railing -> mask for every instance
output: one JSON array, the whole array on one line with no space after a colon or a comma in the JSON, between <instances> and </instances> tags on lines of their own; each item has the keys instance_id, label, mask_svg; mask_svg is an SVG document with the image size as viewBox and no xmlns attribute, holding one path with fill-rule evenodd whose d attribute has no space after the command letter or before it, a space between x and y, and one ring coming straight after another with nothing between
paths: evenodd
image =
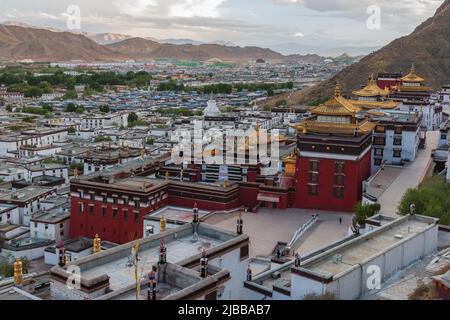
<instances>
[{"instance_id":1,"label":"railing","mask_svg":"<svg viewBox=\"0 0 450 320\"><path fill-rule=\"evenodd\" d=\"M307 231L318 221L319 216L317 213L316 215L312 215L314 216L298 230L295 233L292 238L288 243L285 248L285 249L290 250L306 232Z\"/></svg>"}]
</instances>

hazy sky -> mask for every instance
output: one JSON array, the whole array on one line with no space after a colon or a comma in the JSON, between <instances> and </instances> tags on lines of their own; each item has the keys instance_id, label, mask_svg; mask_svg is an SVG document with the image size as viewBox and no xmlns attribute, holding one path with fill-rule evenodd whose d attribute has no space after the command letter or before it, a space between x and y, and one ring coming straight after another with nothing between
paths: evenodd
<instances>
[{"instance_id":1,"label":"hazy sky","mask_svg":"<svg viewBox=\"0 0 450 320\"><path fill-rule=\"evenodd\" d=\"M203 41L230 41L239 45L256 45L264 47L281 43L299 43L311 45L325 44L347 46L376 46L383 45L396 38L412 32L417 25L432 15L443 0L214 0L34 0L0 0L0 21L19 21L39 26L67 28L67 8L71 5L77 5L81 11L81 30L89 32L109 32L129 34L136 36L160 38L186 38ZM381 28L377 30L370 30L366 23L370 15L366 10L373 5L377 5L381 11Z\"/></svg>"}]
</instances>

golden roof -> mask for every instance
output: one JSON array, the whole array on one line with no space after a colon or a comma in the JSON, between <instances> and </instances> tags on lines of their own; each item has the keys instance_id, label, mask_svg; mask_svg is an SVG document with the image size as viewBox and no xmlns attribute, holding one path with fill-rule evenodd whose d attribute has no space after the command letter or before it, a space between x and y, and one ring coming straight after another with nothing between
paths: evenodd
<instances>
[{"instance_id":1,"label":"golden roof","mask_svg":"<svg viewBox=\"0 0 450 320\"><path fill-rule=\"evenodd\" d=\"M282 160L282 162L286 164L288 163L295 164L297 159L297 156L293 153L286 155Z\"/></svg>"},{"instance_id":2,"label":"golden roof","mask_svg":"<svg viewBox=\"0 0 450 320\"><path fill-rule=\"evenodd\" d=\"M396 90L400 92L410 91L411 92L416 92L431 91L432 89L431 87L425 86L403 86L401 85L396 87Z\"/></svg>"},{"instance_id":3,"label":"golden roof","mask_svg":"<svg viewBox=\"0 0 450 320\"><path fill-rule=\"evenodd\" d=\"M419 82L424 82L425 80L416 74L415 67L415 66L413 63L411 69L410 73L402 78L401 79L402 82L414 82L412 83Z\"/></svg>"},{"instance_id":4,"label":"golden roof","mask_svg":"<svg viewBox=\"0 0 450 320\"><path fill-rule=\"evenodd\" d=\"M304 133L312 132L322 134L330 134L328 133L347 135L354 135L356 129L358 129L361 134L365 134L369 133L375 129L376 123L367 120L354 124L328 123L317 122L317 121L306 120L296 126L296 129Z\"/></svg>"},{"instance_id":5,"label":"golden roof","mask_svg":"<svg viewBox=\"0 0 450 320\"><path fill-rule=\"evenodd\" d=\"M337 83L334 97L323 104L311 110L311 113L317 115L323 115L344 116L353 115L361 110L360 108L354 105L348 100L344 98L341 94L341 88L339 83Z\"/></svg>"},{"instance_id":6,"label":"golden roof","mask_svg":"<svg viewBox=\"0 0 450 320\"><path fill-rule=\"evenodd\" d=\"M372 101L350 100L352 104L366 110L377 109L395 109L399 104L399 102L391 101Z\"/></svg>"},{"instance_id":7,"label":"golden roof","mask_svg":"<svg viewBox=\"0 0 450 320\"><path fill-rule=\"evenodd\" d=\"M354 95L362 97L370 97L387 96L389 93L389 89L381 89L372 75L369 79L368 84L362 89L354 91L353 92Z\"/></svg>"}]
</instances>

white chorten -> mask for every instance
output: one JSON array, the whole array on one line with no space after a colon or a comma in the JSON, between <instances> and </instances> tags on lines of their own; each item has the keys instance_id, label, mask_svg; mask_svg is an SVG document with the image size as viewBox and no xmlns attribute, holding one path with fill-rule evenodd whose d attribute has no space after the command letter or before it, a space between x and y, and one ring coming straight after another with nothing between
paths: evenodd
<instances>
[{"instance_id":1,"label":"white chorten","mask_svg":"<svg viewBox=\"0 0 450 320\"><path fill-rule=\"evenodd\" d=\"M209 100L207 104L207 106L204 110L203 114L205 117L208 116L216 116L220 115L221 112L220 111L218 108L215 100Z\"/></svg>"}]
</instances>

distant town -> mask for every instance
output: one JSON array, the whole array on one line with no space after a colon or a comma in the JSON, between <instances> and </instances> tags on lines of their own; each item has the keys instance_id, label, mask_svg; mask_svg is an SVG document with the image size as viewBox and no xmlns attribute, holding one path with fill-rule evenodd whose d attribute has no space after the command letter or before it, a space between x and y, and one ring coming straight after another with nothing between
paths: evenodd
<instances>
[{"instance_id":1,"label":"distant town","mask_svg":"<svg viewBox=\"0 0 450 320\"><path fill-rule=\"evenodd\" d=\"M400 3L393 8L357 4L345 10L345 0L327 8L305 1L267 1L252 12L231 1L159 1L113 2L118 15L105 11L93 14L88 6L70 6L63 15L35 12L27 19L24 9L7 9L0 17L23 14L25 20L47 19L52 27L38 27L18 22L0 23L0 301L49 301L53 305L75 301L145 301L151 315L160 301L172 301L164 311L187 318L278 317L279 307L304 312L305 301L357 300L362 301L450 300L450 104L449 35L450 0L445 0L432 16L407 35L388 41L405 32L405 25L427 16L430 4ZM341 52L330 58L313 53L285 55L272 49L233 45L237 42L262 43L267 36L267 47ZM190 43L174 38L168 43L142 34L156 27L155 37L166 38L175 31L204 40ZM111 20L127 34L98 33L111 24ZM361 27L360 9L375 14ZM232 15L233 8L245 11L246 21ZM358 57L340 53L347 50L369 53ZM66 19L74 24L61 29L58 23ZM267 25L249 23L264 17ZM223 40L211 42L220 30ZM377 51L374 44L389 43ZM42 4L51 13L54 5ZM274 301L291 301L280 306ZM237 41L225 41L231 34ZM402 5L409 9L397 14ZM143 37L127 35L139 32Z\"/></svg>"},{"instance_id":2,"label":"distant town","mask_svg":"<svg viewBox=\"0 0 450 320\"><path fill-rule=\"evenodd\" d=\"M1 271L0 294L29 299L252 299L413 299L420 292L448 298L446 271L450 263L450 236L448 207L429 211L435 200L419 198L420 193L436 187L444 199L449 193L449 143L450 85L434 92L413 67L403 73L383 73L367 75L368 80L346 97L339 81L331 98L289 108L283 99L271 107L265 103L268 98L302 89L326 79L345 67L345 63L329 61L324 64L274 64L259 59L242 65L159 60L152 63L26 63L5 66L1 71L0 198ZM224 156L231 146L216 141L231 130L254 133L231 151L231 161ZM370 273L365 269L379 265L382 275L376 289L363 285ZM78 288L65 285L74 270L81 270ZM189 132L188 143L180 144L179 131ZM395 280L400 274L411 279L411 284ZM194 130L201 128L200 142L194 139ZM273 153L260 154L263 145ZM200 155L190 152L200 144ZM260 235L264 228L270 228L270 234ZM142 269L136 281L133 273Z\"/></svg>"}]
</instances>

